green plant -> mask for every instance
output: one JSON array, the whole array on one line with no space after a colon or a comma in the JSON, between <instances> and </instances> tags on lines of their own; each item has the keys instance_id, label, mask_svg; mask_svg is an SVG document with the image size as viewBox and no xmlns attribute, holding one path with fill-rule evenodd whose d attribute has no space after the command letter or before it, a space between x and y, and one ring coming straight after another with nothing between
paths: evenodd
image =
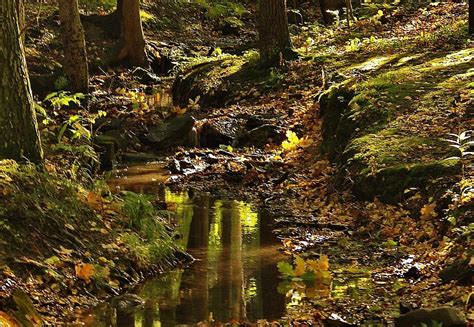
<instances>
[{"instance_id":1,"label":"green plant","mask_svg":"<svg viewBox=\"0 0 474 327\"><path fill-rule=\"evenodd\" d=\"M448 134L446 141L450 143L450 146L456 148L459 152L460 155L448 159L457 159L461 160L462 166L462 173L464 178L466 175L466 169L470 170L474 169L474 130L469 130L456 134L452 133Z\"/></svg>"},{"instance_id":2,"label":"green plant","mask_svg":"<svg viewBox=\"0 0 474 327\"><path fill-rule=\"evenodd\" d=\"M151 202L151 197L146 195L129 192L125 192L122 197L123 202L122 211L127 218L128 227L139 234L127 233L123 234L123 240L129 249L139 261L144 263L157 262L173 252L175 248L172 238L166 230L163 218L163 212L157 211Z\"/></svg>"},{"instance_id":3,"label":"green plant","mask_svg":"<svg viewBox=\"0 0 474 327\"><path fill-rule=\"evenodd\" d=\"M60 76L55 80L54 85L56 90L63 90L67 87L69 83L68 79L64 76Z\"/></svg>"},{"instance_id":4,"label":"green plant","mask_svg":"<svg viewBox=\"0 0 474 327\"><path fill-rule=\"evenodd\" d=\"M72 104L80 105L80 101L85 98L84 94L83 93L79 93L71 94L70 92L66 91L61 91L57 92L53 92L47 95L44 100L45 102L49 102L53 107L53 108L58 110L60 109L64 106L68 106Z\"/></svg>"},{"instance_id":5,"label":"green plant","mask_svg":"<svg viewBox=\"0 0 474 327\"><path fill-rule=\"evenodd\" d=\"M147 195L130 192L125 192L122 198L123 202L122 208L123 212L129 220L128 223L130 228L143 234L147 239L151 240L168 235L164 226L164 223L159 216L157 211L151 202L151 197Z\"/></svg>"},{"instance_id":6,"label":"green plant","mask_svg":"<svg viewBox=\"0 0 474 327\"><path fill-rule=\"evenodd\" d=\"M58 136L58 143L62 141L66 131L69 128L71 135L69 138L71 140L80 139L84 139L90 141L93 134L92 127L95 122L97 118L105 116L106 112L100 110L97 114L89 116L71 115L62 125L59 131Z\"/></svg>"}]
</instances>

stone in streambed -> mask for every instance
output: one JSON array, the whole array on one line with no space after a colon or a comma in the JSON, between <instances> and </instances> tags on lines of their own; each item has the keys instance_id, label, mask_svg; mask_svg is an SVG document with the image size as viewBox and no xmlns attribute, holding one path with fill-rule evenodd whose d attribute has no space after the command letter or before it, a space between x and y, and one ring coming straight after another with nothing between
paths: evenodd
<instances>
[{"instance_id":1,"label":"stone in streambed","mask_svg":"<svg viewBox=\"0 0 474 327\"><path fill-rule=\"evenodd\" d=\"M466 320L463 316L460 311L455 308L451 307L440 307L432 309L417 309L413 311L406 313L395 319L395 327L412 327L431 326L435 323L442 324L443 327L462 327L467 326Z\"/></svg>"},{"instance_id":2,"label":"stone in streambed","mask_svg":"<svg viewBox=\"0 0 474 327\"><path fill-rule=\"evenodd\" d=\"M153 146L155 150L161 150L173 147L174 146L181 146L186 144L189 140L189 135L192 131L195 124L195 118L187 114L182 115L178 115L161 122L157 125L150 128L148 133L143 137L143 141Z\"/></svg>"}]
</instances>

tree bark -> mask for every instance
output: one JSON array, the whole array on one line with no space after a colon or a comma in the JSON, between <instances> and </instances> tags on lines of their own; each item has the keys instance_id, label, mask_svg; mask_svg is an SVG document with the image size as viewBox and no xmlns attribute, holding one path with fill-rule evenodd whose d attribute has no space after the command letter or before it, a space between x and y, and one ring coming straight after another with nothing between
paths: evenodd
<instances>
[{"instance_id":1,"label":"tree bark","mask_svg":"<svg viewBox=\"0 0 474 327\"><path fill-rule=\"evenodd\" d=\"M59 13L62 29L62 36L64 48L64 57L63 68L69 83L68 88L74 92L82 92L87 93L89 88L89 77L86 47L84 32L80 19L78 4L78 0L59 0Z\"/></svg>"},{"instance_id":2,"label":"tree bark","mask_svg":"<svg viewBox=\"0 0 474 327\"><path fill-rule=\"evenodd\" d=\"M16 6L18 17L20 32L20 37L22 42L24 43L25 40L26 28L25 12L24 1L22 0L16 0Z\"/></svg>"},{"instance_id":3,"label":"tree bark","mask_svg":"<svg viewBox=\"0 0 474 327\"><path fill-rule=\"evenodd\" d=\"M259 17L258 21L259 31L259 37L260 59L263 65L268 66L279 66L281 59L289 59L294 53L291 48L292 48L289 34L286 7L286 0L259 0Z\"/></svg>"},{"instance_id":4,"label":"tree bark","mask_svg":"<svg viewBox=\"0 0 474 327\"><path fill-rule=\"evenodd\" d=\"M3 0L0 9L0 76L1 80L0 89L0 159L6 158L21 161L26 159L36 163L41 163L43 158L34 105L26 64L23 45L20 39L19 17L15 0Z\"/></svg>"},{"instance_id":5,"label":"tree bark","mask_svg":"<svg viewBox=\"0 0 474 327\"><path fill-rule=\"evenodd\" d=\"M134 66L140 66L147 65L146 45L140 14L140 0L119 0L117 6L117 11L121 16L121 33L119 41L118 41L116 61L125 63Z\"/></svg>"},{"instance_id":6,"label":"tree bark","mask_svg":"<svg viewBox=\"0 0 474 327\"><path fill-rule=\"evenodd\" d=\"M474 35L474 0L469 0L469 34Z\"/></svg>"}]
</instances>

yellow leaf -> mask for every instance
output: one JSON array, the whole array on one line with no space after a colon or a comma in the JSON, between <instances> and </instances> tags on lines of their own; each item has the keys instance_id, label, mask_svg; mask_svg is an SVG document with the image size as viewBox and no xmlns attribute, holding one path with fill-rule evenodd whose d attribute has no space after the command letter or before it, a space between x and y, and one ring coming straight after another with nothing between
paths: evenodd
<instances>
[{"instance_id":1,"label":"yellow leaf","mask_svg":"<svg viewBox=\"0 0 474 327\"><path fill-rule=\"evenodd\" d=\"M187 109L185 108L176 107L172 109L172 112L178 114L182 114L186 113Z\"/></svg>"},{"instance_id":2,"label":"yellow leaf","mask_svg":"<svg viewBox=\"0 0 474 327\"><path fill-rule=\"evenodd\" d=\"M295 276L298 277L302 276L305 272L305 261L300 256L296 256L295 261Z\"/></svg>"},{"instance_id":3,"label":"yellow leaf","mask_svg":"<svg viewBox=\"0 0 474 327\"><path fill-rule=\"evenodd\" d=\"M423 219L429 219L438 215L435 211L436 207L436 202L432 202L434 203L424 205L420 211L422 220Z\"/></svg>"},{"instance_id":4,"label":"yellow leaf","mask_svg":"<svg viewBox=\"0 0 474 327\"><path fill-rule=\"evenodd\" d=\"M329 269L329 260L327 255L321 255L321 256L319 260L319 265L321 270L326 271Z\"/></svg>"},{"instance_id":5,"label":"yellow leaf","mask_svg":"<svg viewBox=\"0 0 474 327\"><path fill-rule=\"evenodd\" d=\"M308 260L306 263L308 267L308 269L313 271L315 272L319 270L320 269L319 265L319 261L315 260Z\"/></svg>"},{"instance_id":6,"label":"yellow leaf","mask_svg":"<svg viewBox=\"0 0 474 327\"><path fill-rule=\"evenodd\" d=\"M83 280L87 283L89 283L91 278L94 274L94 266L90 264L80 263L75 266L76 277Z\"/></svg>"}]
</instances>

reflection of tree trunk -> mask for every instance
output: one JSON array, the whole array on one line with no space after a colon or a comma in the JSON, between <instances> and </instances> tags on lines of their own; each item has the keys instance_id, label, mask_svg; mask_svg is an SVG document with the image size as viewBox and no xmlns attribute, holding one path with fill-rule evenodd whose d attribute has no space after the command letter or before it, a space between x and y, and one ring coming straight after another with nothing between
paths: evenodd
<instances>
[{"instance_id":1,"label":"reflection of tree trunk","mask_svg":"<svg viewBox=\"0 0 474 327\"><path fill-rule=\"evenodd\" d=\"M261 301L263 305L262 312L262 316L271 319L280 318L281 313L285 312L285 300L284 295L279 294L275 291L280 281L279 274L276 264L272 263L270 264L264 263L261 268L261 285L258 290L261 295ZM273 233L272 221L273 221L272 217L266 212L261 212L259 221L260 225L260 244L262 248L278 244L279 242Z\"/></svg>"},{"instance_id":2,"label":"reflection of tree trunk","mask_svg":"<svg viewBox=\"0 0 474 327\"><path fill-rule=\"evenodd\" d=\"M207 248L209 240L209 210L210 200L209 196L204 194L194 200L193 216L190 229L190 236L188 245L188 249L192 249Z\"/></svg>"},{"instance_id":3,"label":"reflection of tree trunk","mask_svg":"<svg viewBox=\"0 0 474 327\"><path fill-rule=\"evenodd\" d=\"M147 299L147 300L144 307L143 314L143 319L142 326L140 327L153 327L155 321L160 321L159 318L159 311L156 304L155 300L153 300Z\"/></svg>"},{"instance_id":4,"label":"reflection of tree trunk","mask_svg":"<svg viewBox=\"0 0 474 327\"><path fill-rule=\"evenodd\" d=\"M230 252L232 244L232 233L231 216L229 217L228 205L226 203L222 210L222 250L220 256L217 260L217 276L218 280L215 289L213 289L212 300L212 306L214 309L214 316L217 321L224 322L230 318L231 314L230 310L232 305L231 298L232 290L232 270L231 268L233 264Z\"/></svg>"},{"instance_id":5,"label":"reflection of tree trunk","mask_svg":"<svg viewBox=\"0 0 474 327\"><path fill-rule=\"evenodd\" d=\"M242 226L239 208L235 202L232 202L231 219L231 250L231 273L230 277L232 281L231 296L231 317L238 320L245 318L244 309L244 304L245 302L243 288L244 290L244 277L242 257Z\"/></svg>"},{"instance_id":6,"label":"reflection of tree trunk","mask_svg":"<svg viewBox=\"0 0 474 327\"><path fill-rule=\"evenodd\" d=\"M130 313L117 310L116 318L117 326L124 327L135 327L135 313Z\"/></svg>"},{"instance_id":7,"label":"reflection of tree trunk","mask_svg":"<svg viewBox=\"0 0 474 327\"><path fill-rule=\"evenodd\" d=\"M176 314L178 318L177 323L193 324L199 321L205 321L209 315L208 305L209 297L208 290L209 286L208 275L208 261L207 256L201 254L207 252L209 247L209 238L210 216L209 208L212 204L209 196L204 194L193 199L193 213L190 224L187 250L192 254L196 253L195 255L198 260L193 263L192 270L199 272L195 275L190 271L183 273L198 278L189 279L186 285L181 285L186 289L191 289L193 294L190 301L183 300L181 304L177 307Z\"/></svg>"}]
</instances>

